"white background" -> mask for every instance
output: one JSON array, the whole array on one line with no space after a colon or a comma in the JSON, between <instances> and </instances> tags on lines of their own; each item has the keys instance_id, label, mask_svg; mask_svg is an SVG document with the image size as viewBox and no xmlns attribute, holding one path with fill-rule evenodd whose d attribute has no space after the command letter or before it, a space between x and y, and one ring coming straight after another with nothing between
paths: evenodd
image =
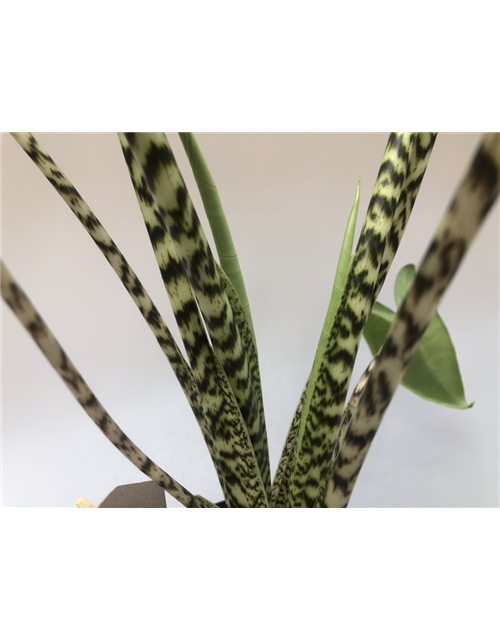
<instances>
[{"instance_id":1,"label":"white background","mask_svg":"<svg viewBox=\"0 0 500 640\"><path fill-rule=\"evenodd\" d=\"M469 639L497 640L500 634L500 618L497 613L500 594L500 515L495 509L350 509L348 519L347 572L347 618L348 640L416 640ZM0 629L2 640L29 640L31 636L31 509L4 508L2 527L2 608ZM71 514L69 509L44 509L44 577L44 609L45 637L49 640L61 640L71 637L72 615ZM182 595L185 573L180 527L186 522L176 512L176 540L179 544L176 554L177 638L185 638L184 601ZM59 547L52 558L50 544L59 541ZM49 583L51 575L59 577L59 585ZM49 526L58 521L58 537Z\"/></svg>"},{"instance_id":2,"label":"white background","mask_svg":"<svg viewBox=\"0 0 500 640\"><path fill-rule=\"evenodd\" d=\"M199 134L198 139L218 185L244 273L258 341L273 474L296 406L311 365L328 302L344 226L351 206L358 175L362 178L358 234L385 146L388 134ZM162 352L119 280L66 205L10 135L3 137L3 257L107 410L146 453L192 491L216 501L222 496L195 420ZM443 302L441 311L456 347L468 401L477 401L472 410L456 411L425 402L401 387L396 394L362 471L351 502L351 507L499 506L498 387L498 205L485 224ZM3 310L3 506L72 506L81 495L98 504L115 485L146 479L107 441L81 409L5 304ZM133 266L174 332L178 336L116 136L97 134L39 134L38 139L73 182ZM478 134L441 134L438 139L406 234L380 299L393 308L392 286L395 274L406 262L418 263L478 141ZM178 139L173 133L169 138L196 203L200 202ZM363 341L352 382L356 381L370 358Z\"/></svg>"},{"instance_id":3,"label":"white background","mask_svg":"<svg viewBox=\"0 0 500 640\"><path fill-rule=\"evenodd\" d=\"M468 639L495 640L500 636L500 617L497 612L500 598L500 514L495 509L350 509L347 524L347 640L419 640Z\"/></svg>"},{"instance_id":4,"label":"white background","mask_svg":"<svg viewBox=\"0 0 500 640\"><path fill-rule=\"evenodd\" d=\"M31 509L3 507L2 511L1 577L2 592L0 622L2 640L32 640L31 593ZM49 640L70 640L73 636L73 509L59 509L43 509L43 637ZM78 617L76 626L78 630Z\"/></svg>"}]
</instances>

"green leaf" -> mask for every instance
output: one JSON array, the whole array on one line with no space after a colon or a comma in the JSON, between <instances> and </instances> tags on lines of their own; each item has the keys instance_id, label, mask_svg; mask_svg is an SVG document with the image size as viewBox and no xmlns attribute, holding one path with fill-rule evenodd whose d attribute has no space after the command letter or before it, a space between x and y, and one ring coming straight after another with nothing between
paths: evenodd
<instances>
[{"instance_id":1,"label":"green leaf","mask_svg":"<svg viewBox=\"0 0 500 640\"><path fill-rule=\"evenodd\" d=\"M395 317L395 312L378 302L375 303L364 329L363 335L373 355L375 355L385 340L389 329Z\"/></svg>"},{"instance_id":2,"label":"green leaf","mask_svg":"<svg viewBox=\"0 0 500 640\"><path fill-rule=\"evenodd\" d=\"M360 180L358 177L358 181L354 200L349 217L342 244L336 272L335 276L333 289L325 323L324 331L329 334L338 308L340 305L341 298L346 284L349 268L351 262L354 239L360 196Z\"/></svg>"},{"instance_id":3,"label":"green leaf","mask_svg":"<svg viewBox=\"0 0 500 640\"><path fill-rule=\"evenodd\" d=\"M212 232L221 266L231 282L238 296L247 319L254 342L255 350L257 349L250 306L239 261L230 230L214 180L199 146L193 133L178 133L191 166Z\"/></svg>"},{"instance_id":4,"label":"green leaf","mask_svg":"<svg viewBox=\"0 0 500 640\"><path fill-rule=\"evenodd\" d=\"M436 313L422 339L420 346L414 355L402 380L402 385L414 393L429 401L445 406L458 409L466 409L472 407L474 403L468 404L465 398L463 385L455 350L447 328L440 316ZM395 317L395 312L381 304L376 302L364 330L364 336L372 352L375 356L385 339L389 329ZM406 265L398 274L395 284L395 298L399 309L415 275L415 265Z\"/></svg>"},{"instance_id":5,"label":"green leaf","mask_svg":"<svg viewBox=\"0 0 500 640\"><path fill-rule=\"evenodd\" d=\"M394 288L394 295L397 307L399 309L407 293L416 274L416 270L414 264L408 264L402 268L396 276Z\"/></svg>"},{"instance_id":6,"label":"green leaf","mask_svg":"<svg viewBox=\"0 0 500 640\"><path fill-rule=\"evenodd\" d=\"M409 162L415 142L415 135L410 132L395 133L390 135L355 252L350 263L344 291L331 328L310 402L310 408L299 428L295 453L295 466L289 493L289 506L295 508L315 505L322 489L322 485L339 433L346 396L361 336L353 321L352 310L356 315L356 324L364 325L373 306L373 294L383 255L383 248L391 231L392 221L409 167ZM320 339L326 334L324 330Z\"/></svg>"},{"instance_id":7,"label":"green leaf","mask_svg":"<svg viewBox=\"0 0 500 640\"><path fill-rule=\"evenodd\" d=\"M291 425L283 453L278 468L273 491L276 506L284 506L288 498L288 491L295 463L295 452L299 445L299 434L305 427L317 381L336 315L341 303L342 295L347 279L352 253L360 195L360 179L358 178L354 201L348 219L344 235L329 304L310 375L307 382Z\"/></svg>"}]
</instances>

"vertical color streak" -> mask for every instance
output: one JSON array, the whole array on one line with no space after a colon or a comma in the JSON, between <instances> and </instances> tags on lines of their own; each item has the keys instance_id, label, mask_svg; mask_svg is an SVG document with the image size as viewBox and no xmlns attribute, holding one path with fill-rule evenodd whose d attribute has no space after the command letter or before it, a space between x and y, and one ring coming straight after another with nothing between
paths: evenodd
<instances>
[{"instance_id":1,"label":"vertical color streak","mask_svg":"<svg viewBox=\"0 0 500 640\"><path fill-rule=\"evenodd\" d=\"M175 509L167 509L168 513L168 637L167 635L168 640L175 640Z\"/></svg>"},{"instance_id":2,"label":"vertical color streak","mask_svg":"<svg viewBox=\"0 0 500 640\"><path fill-rule=\"evenodd\" d=\"M32 640L40 640L41 636L41 609L40 605L41 587L40 554L40 534L41 518L40 509L32 509L31 512L31 622Z\"/></svg>"}]
</instances>

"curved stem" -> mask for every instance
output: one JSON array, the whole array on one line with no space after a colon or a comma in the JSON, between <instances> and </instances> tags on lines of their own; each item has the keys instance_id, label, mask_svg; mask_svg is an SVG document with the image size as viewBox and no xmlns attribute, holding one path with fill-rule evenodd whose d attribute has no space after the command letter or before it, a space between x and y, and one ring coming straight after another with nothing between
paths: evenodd
<instances>
[{"instance_id":1,"label":"curved stem","mask_svg":"<svg viewBox=\"0 0 500 640\"><path fill-rule=\"evenodd\" d=\"M365 385L337 457L331 463L317 504L328 507L343 507L347 506L361 468L384 415L416 349L465 255L500 191L500 133L485 134L475 156L456 192L428 248L424 258L397 314Z\"/></svg>"},{"instance_id":2,"label":"curved stem","mask_svg":"<svg viewBox=\"0 0 500 640\"><path fill-rule=\"evenodd\" d=\"M35 341L42 352L84 410L113 445L141 471L186 507L213 507L217 506L199 496L195 496L157 465L137 447L120 428L103 407L80 374L23 290L15 280L6 266L0 260L1 282L1 293L2 297Z\"/></svg>"},{"instance_id":3,"label":"curved stem","mask_svg":"<svg viewBox=\"0 0 500 640\"><path fill-rule=\"evenodd\" d=\"M228 277L237 293L250 328L255 344L255 337L249 302L239 261L230 230L214 180L199 146L193 133L178 133L190 163L201 197L212 232L221 266Z\"/></svg>"}]
</instances>

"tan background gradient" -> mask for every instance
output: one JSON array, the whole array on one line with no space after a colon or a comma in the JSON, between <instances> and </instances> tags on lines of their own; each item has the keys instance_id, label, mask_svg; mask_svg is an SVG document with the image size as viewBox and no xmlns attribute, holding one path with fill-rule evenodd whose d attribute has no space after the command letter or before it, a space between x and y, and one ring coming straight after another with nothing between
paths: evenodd
<instances>
[{"instance_id":1,"label":"tan background gradient","mask_svg":"<svg viewBox=\"0 0 500 640\"><path fill-rule=\"evenodd\" d=\"M329 298L344 226L352 203L358 175L361 179L359 233L388 134L199 134L198 139L218 185L245 276L259 347L273 474L297 403L310 369ZM120 426L158 463L194 492L215 500L222 498L217 480L194 418L163 354L119 280L63 201L11 137L2 135L2 207L3 257L98 397ZM350 505L354 507L446 507L499 506L499 363L499 222L497 202L440 308L455 343L468 401L476 400L474 409L461 412L429 404L401 387L393 400L361 474ZM103 436L77 404L8 308L2 306L2 450L3 506L72 506L81 494L97 504L115 485L145 479ZM139 275L175 336L179 337L115 134L38 134L38 139L82 194ZM478 134L440 134L406 234L380 299L394 308L392 289L395 273L408 262L418 263L480 138ZM206 220L178 138L171 134L170 139L202 220ZM356 381L369 360L369 351L363 341L352 381Z\"/></svg>"}]
</instances>

